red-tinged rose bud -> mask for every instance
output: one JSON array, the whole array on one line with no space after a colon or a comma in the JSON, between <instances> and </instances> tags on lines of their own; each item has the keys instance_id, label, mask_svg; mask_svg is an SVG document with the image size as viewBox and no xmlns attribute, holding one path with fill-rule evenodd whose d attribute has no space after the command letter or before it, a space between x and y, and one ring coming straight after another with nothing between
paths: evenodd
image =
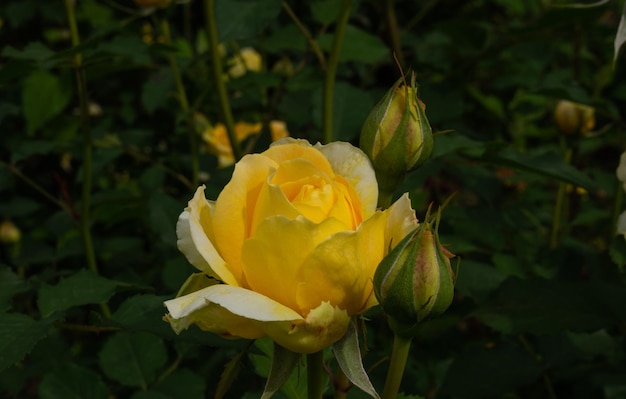
<instances>
[{"instance_id":1,"label":"red-tinged rose bud","mask_svg":"<svg viewBox=\"0 0 626 399\"><path fill-rule=\"evenodd\" d=\"M425 319L440 315L448 308L452 301L454 292L454 274L450 265L450 259L455 256L447 250L440 244L437 228L438 217L431 217L427 215L426 220L407 236L381 261L374 275L374 288L376 297L387 315L390 327L397 335L409 338L413 336L419 323Z\"/></svg>"},{"instance_id":2,"label":"red-tinged rose bud","mask_svg":"<svg viewBox=\"0 0 626 399\"><path fill-rule=\"evenodd\" d=\"M425 114L425 106L417 95L418 89L412 74L410 86L401 78L392 87L369 114L362 128L360 139L360 147L368 156L372 160L376 173L380 191L384 194L393 192L400 183L407 172L415 169L429 159L432 152L433 144L432 130Z\"/></svg>"}]
</instances>

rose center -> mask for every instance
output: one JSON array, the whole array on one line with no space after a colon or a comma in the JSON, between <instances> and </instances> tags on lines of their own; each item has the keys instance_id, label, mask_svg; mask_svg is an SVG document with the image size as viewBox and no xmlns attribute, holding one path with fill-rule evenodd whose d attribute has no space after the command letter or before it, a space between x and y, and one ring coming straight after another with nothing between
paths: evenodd
<instances>
[{"instance_id":1,"label":"rose center","mask_svg":"<svg viewBox=\"0 0 626 399\"><path fill-rule=\"evenodd\" d=\"M330 184L324 184L320 186L309 184L304 184L293 198L290 199L293 206L297 208L300 213L308 219L316 223L320 222L327 218L330 210L335 202L335 196L333 188Z\"/></svg>"}]
</instances>

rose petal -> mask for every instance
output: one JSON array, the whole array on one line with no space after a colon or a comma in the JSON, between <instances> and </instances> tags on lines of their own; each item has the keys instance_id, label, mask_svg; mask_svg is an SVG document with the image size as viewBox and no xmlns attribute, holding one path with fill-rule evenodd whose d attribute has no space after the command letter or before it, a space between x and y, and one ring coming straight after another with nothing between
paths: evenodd
<instances>
[{"instance_id":1,"label":"rose petal","mask_svg":"<svg viewBox=\"0 0 626 399\"><path fill-rule=\"evenodd\" d=\"M315 147L327 158L330 163L335 174L343 176L355 189L361 202L362 207L363 218L366 219L373 215L377 207L378 195L378 187L374 170L368 157L359 149L346 142L335 142L325 145L317 144Z\"/></svg>"},{"instance_id":2,"label":"rose petal","mask_svg":"<svg viewBox=\"0 0 626 399\"><path fill-rule=\"evenodd\" d=\"M259 154L251 154L243 157L236 165L231 180L224 188L216 200L214 211L212 215L216 247L227 264L240 285L244 285L241 255L244 240L249 237L254 211L260 190L271 170L276 168L277 164L269 158Z\"/></svg>"},{"instance_id":3,"label":"rose petal","mask_svg":"<svg viewBox=\"0 0 626 399\"><path fill-rule=\"evenodd\" d=\"M233 336L245 338L256 338L264 335L262 326L263 322L304 320L301 316L291 309L260 294L240 287L218 284L172 300L166 301L165 305L169 312L167 319L177 333L187 328L192 324L197 324L199 328L227 336Z\"/></svg>"},{"instance_id":4,"label":"rose petal","mask_svg":"<svg viewBox=\"0 0 626 399\"><path fill-rule=\"evenodd\" d=\"M193 198L189 201L188 206L180 215L177 223L176 230L178 238L177 245L179 249L186 257L190 263L200 270L207 274L232 285L239 285L236 279L212 243L213 232L211 223L212 211L212 204L207 201L204 195L205 185L198 187Z\"/></svg>"},{"instance_id":5,"label":"rose petal","mask_svg":"<svg viewBox=\"0 0 626 399\"><path fill-rule=\"evenodd\" d=\"M244 273L250 289L267 296L293 309L298 310L300 314L306 315L311 308L299 308L296 300L297 278L298 273L306 258L315 248L320 243L336 232L345 230L346 226L342 223L334 219L327 219L321 223L317 224L310 221L301 216L294 220L281 216L274 216L264 220L258 227L255 236L244 243L243 252ZM318 300L314 307L320 305Z\"/></svg>"},{"instance_id":6,"label":"rose petal","mask_svg":"<svg viewBox=\"0 0 626 399\"><path fill-rule=\"evenodd\" d=\"M310 354L321 350L338 341L345 333L350 322L350 318L345 310L333 306L328 302L322 302L319 306L311 310L304 321L297 321L292 323L289 329L285 328L285 323L267 323L262 326L267 334L276 342L280 345L294 352Z\"/></svg>"},{"instance_id":7,"label":"rose petal","mask_svg":"<svg viewBox=\"0 0 626 399\"><path fill-rule=\"evenodd\" d=\"M387 244L387 246L393 248L408 234L414 230L419 224L414 211L412 208L408 193L404 193L399 199L394 202L388 210L389 214L385 231L385 237Z\"/></svg>"},{"instance_id":8,"label":"rose petal","mask_svg":"<svg viewBox=\"0 0 626 399\"><path fill-rule=\"evenodd\" d=\"M299 307L303 309L317 307L322 301L328 301L335 306L347 310L349 315L357 314L363 311L373 289L372 280L375 269L386 251L386 246L384 230L388 216L387 212L378 212L361 224L356 231L341 232L334 235L316 247L306 260L297 279L302 282L297 287L297 299Z\"/></svg>"},{"instance_id":9,"label":"rose petal","mask_svg":"<svg viewBox=\"0 0 626 399\"><path fill-rule=\"evenodd\" d=\"M308 141L300 139L294 139L289 137L280 140L272 144L269 149L263 152L262 155L266 156L280 164L287 161L300 158L305 159L312 163L315 167L319 169L329 176L333 176L335 173L328 159L317 149L312 146Z\"/></svg>"},{"instance_id":10,"label":"rose petal","mask_svg":"<svg viewBox=\"0 0 626 399\"><path fill-rule=\"evenodd\" d=\"M335 342L344 334L350 319L346 312L325 302L320 305L303 318L294 311L258 293L238 287L220 284L208 287L188 295L164 302L169 312L165 317L177 334L195 323L203 330L217 333L226 337L238 337L252 339L267 335L280 345L292 351L300 353L312 353L320 350Z\"/></svg>"}]
</instances>

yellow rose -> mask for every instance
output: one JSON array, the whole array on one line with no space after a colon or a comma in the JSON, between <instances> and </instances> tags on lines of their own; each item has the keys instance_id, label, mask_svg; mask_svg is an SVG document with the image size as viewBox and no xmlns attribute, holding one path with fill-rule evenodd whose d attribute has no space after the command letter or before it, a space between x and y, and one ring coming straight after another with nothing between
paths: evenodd
<instances>
[{"instance_id":1,"label":"yellow rose","mask_svg":"<svg viewBox=\"0 0 626 399\"><path fill-rule=\"evenodd\" d=\"M263 153L247 155L236 164L232 178L215 201L206 201L203 187L199 188L180 217L177 226L178 246L190 262L205 274L224 283L209 286L165 302L169 313L166 318L177 333L191 325L229 337L256 338L267 335L280 345L294 352L313 353L335 342L344 335L351 316L361 313L377 303L373 291L372 280L376 267L390 249L418 225L407 194L385 211L376 210L378 194L374 171L369 160L361 150L343 142L312 146L307 141L288 138L276 143Z\"/></svg>"}]
</instances>

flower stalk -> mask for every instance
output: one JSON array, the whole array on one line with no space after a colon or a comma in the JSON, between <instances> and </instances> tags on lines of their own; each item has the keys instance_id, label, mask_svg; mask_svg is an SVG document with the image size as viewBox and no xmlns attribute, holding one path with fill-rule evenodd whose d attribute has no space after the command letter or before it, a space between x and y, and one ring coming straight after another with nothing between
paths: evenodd
<instances>
[{"instance_id":1,"label":"flower stalk","mask_svg":"<svg viewBox=\"0 0 626 399\"><path fill-rule=\"evenodd\" d=\"M413 339L394 334L394 339L390 364L383 391L382 399L395 399L397 396L404 372L412 340Z\"/></svg>"},{"instance_id":2,"label":"flower stalk","mask_svg":"<svg viewBox=\"0 0 626 399\"><path fill-rule=\"evenodd\" d=\"M323 97L323 142L327 144L333 141L333 107L335 78L342 48L351 7L351 0L343 0L337 22L330 55L329 55L325 77Z\"/></svg>"},{"instance_id":3,"label":"flower stalk","mask_svg":"<svg viewBox=\"0 0 626 399\"><path fill-rule=\"evenodd\" d=\"M93 159L93 146L90 127L86 78L83 63L82 54L78 53L74 55L74 67L78 93L81 124L81 128L83 135L83 175L82 198L82 205L80 217L80 229L86 256L86 261L89 269L98 275L98 270L90 227L90 217ZM70 29L72 44L75 48L80 45L80 39L78 31L75 10L75 6L73 0L65 0L65 7ZM106 302L101 305L101 310L106 317L110 317L111 313Z\"/></svg>"},{"instance_id":4,"label":"flower stalk","mask_svg":"<svg viewBox=\"0 0 626 399\"><path fill-rule=\"evenodd\" d=\"M226 128L231 147L236 161L240 160L243 155L240 144L235 134L234 125L234 121L226 88L224 83L223 74L223 69L221 57L218 50L218 37L217 26L215 18L215 4L214 0L205 0L205 4L206 24L211 54L211 59L214 84L217 92L221 116Z\"/></svg>"},{"instance_id":5,"label":"flower stalk","mask_svg":"<svg viewBox=\"0 0 626 399\"><path fill-rule=\"evenodd\" d=\"M323 394L323 379L324 375L323 358L323 350L306 355L307 363L307 395L308 399L321 399Z\"/></svg>"},{"instance_id":6,"label":"flower stalk","mask_svg":"<svg viewBox=\"0 0 626 399\"><path fill-rule=\"evenodd\" d=\"M199 156L198 141L193 122L187 94L184 86L180 69L173 53L168 53L168 60L175 82L178 97L181 109L186 122L189 136L190 151L192 166L192 181L193 187L197 187L199 183ZM165 17L161 22L161 29L167 44L172 44L170 29L169 24Z\"/></svg>"}]
</instances>

